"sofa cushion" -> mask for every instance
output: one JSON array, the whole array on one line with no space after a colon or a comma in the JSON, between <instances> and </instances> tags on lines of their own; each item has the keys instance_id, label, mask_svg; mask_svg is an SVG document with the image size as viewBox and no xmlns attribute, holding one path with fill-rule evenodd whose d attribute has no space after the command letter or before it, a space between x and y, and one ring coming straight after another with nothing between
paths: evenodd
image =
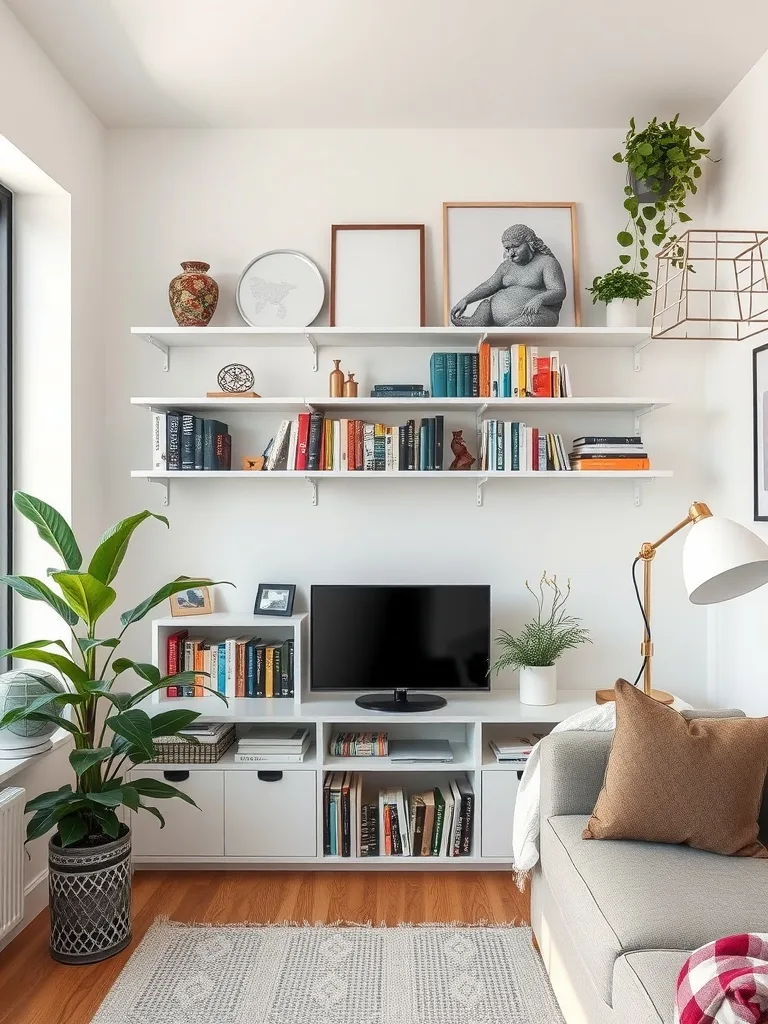
<instances>
[{"instance_id":1,"label":"sofa cushion","mask_svg":"<svg viewBox=\"0 0 768 1024\"><path fill-rule=\"evenodd\" d=\"M656 1017L649 1016L649 1020L657 1020L663 1024L673 1024L677 980L680 970L692 951L647 950L624 955L616 961L613 980L613 1005L620 1020L636 1020L640 1018L639 1007L645 1008L647 1003Z\"/></svg>"},{"instance_id":2,"label":"sofa cushion","mask_svg":"<svg viewBox=\"0 0 768 1024\"><path fill-rule=\"evenodd\" d=\"M616 728L602 788L583 838L591 839L631 839L662 843L682 843L715 853L768 859L768 851L758 839L758 818L768 766L768 718L697 719L688 722L675 710L660 703L622 679L615 686Z\"/></svg>"},{"instance_id":3,"label":"sofa cushion","mask_svg":"<svg viewBox=\"0 0 768 1024\"><path fill-rule=\"evenodd\" d=\"M724 857L682 846L629 841L594 842L581 839L587 819L584 815L552 816L541 827L541 866L597 990L606 1003L612 1004L612 980L615 961L624 953L647 949L690 950L723 935L749 931L765 931L768 918L768 860Z\"/></svg>"}]
</instances>

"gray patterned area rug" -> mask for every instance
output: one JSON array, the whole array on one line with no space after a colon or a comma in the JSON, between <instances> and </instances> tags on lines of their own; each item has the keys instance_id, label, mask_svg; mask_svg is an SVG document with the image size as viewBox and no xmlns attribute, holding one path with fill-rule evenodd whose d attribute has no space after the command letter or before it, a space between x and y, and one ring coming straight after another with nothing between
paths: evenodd
<instances>
[{"instance_id":1,"label":"gray patterned area rug","mask_svg":"<svg viewBox=\"0 0 768 1024\"><path fill-rule=\"evenodd\" d=\"M92 1024L562 1024L562 1018L541 962L532 948L529 928L500 927L404 926L394 928L355 926L202 926L179 924L160 919L153 925L131 957L94 1019Z\"/></svg>"}]
</instances>

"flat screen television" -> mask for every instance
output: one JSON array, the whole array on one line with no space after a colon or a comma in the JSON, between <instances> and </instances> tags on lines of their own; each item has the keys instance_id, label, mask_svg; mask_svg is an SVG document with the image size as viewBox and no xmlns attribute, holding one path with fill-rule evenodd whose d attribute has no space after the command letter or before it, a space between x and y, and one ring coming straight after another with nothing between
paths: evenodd
<instances>
[{"instance_id":1,"label":"flat screen television","mask_svg":"<svg viewBox=\"0 0 768 1024\"><path fill-rule=\"evenodd\" d=\"M355 699L358 706L383 711L425 711L445 706L445 698L432 693L411 693L415 690L462 691L486 691L490 688L489 675L491 632L490 586L484 585L315 585L311 586L310 629L310 689L315 692L378 690Z\"/></svg>"}]
</instances>

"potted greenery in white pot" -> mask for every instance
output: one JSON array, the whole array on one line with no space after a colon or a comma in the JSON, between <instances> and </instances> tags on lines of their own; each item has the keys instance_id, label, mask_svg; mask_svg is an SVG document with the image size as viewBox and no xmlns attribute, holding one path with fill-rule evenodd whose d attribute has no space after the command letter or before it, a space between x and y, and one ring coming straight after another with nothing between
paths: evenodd
<instances>
[{"instance_id":1,"label":"potted greenery in white pot","mask_svg":"<svg viewBox=\"0 0 768 1024\"><path fill-rule=\"evenodd\" d=\"M27 824L27 842L54 831L49 841L49 883L52 957L60 962L79 964L100 961L124 949L131 939L131 830L118 816L119 808L152 813L164 827L162 813L149 802L176 797L194 805L188 794L155 779L135 777L135 767L155 757L154 737L177 736L200 716L196 711L175 708L151 717L141 706L151 694L168 686L194 682L196 673L186 672L164 678L155 665L114 657L127 629L172 595L192 587L217 585L206 579L178 579L163 586L136 606L121 614L118 634L104 637L96 625L118 597L112 585L136 528L150 517L168 525L168 520L145 510L122 521L105 533L85 569L76 537L62 516L48 504L23 492L14 493L14 508L35 526L40 537L56 552L64 567L47 571L58 592L45 582L29 576L0 575L0 582L25 599L43 602L62 619L72 636L70 648L60 640L34 640L0 653L0 657L10 657L44 665L62 676L66 692L51 683L50 672L29 670L47 692L6 712L0 720L0 730L21 721L52 723L70 733L75 745L68 757L73 771L72 781L27 802L26 810L33 813ZM139 681L137 693L122 692L116 687L125 672L133 672Z\"/></svg>"},{"instance_id":2,"label":"potted greenery in white pot","mask_svg":"<svg viewBox=\"0 0 768 1024\"><path fill-rule=\"evenodd\" d=\"M497 673L504 668L511 667L520 670L520 703L543 706L556 703L557 691L556 662L567 651L591 641L588 631L580 625L581 620L566 613L566 606L571 590L570 580L564 592L554 576L549 578L545 571L539 582L538 592L534 591L526 580L526 588L534 598L537 606L536 616L524 625L516 636L501 629L496 642L502 651L492 667Z\"/></svg>"},{"instance_id":3,"label":"potted greenery in white pot","mask_svg":"<svg viewBox=\"0 0 768 1024\"><path fill-rule=\"evenodd\" d=\"M636 327L638 306L641 301L653 292L647 273L630 271L617 267L605 274L594 278L592 286L586 289L592 295L593 305L599 301L606 303L606 325L610 328Z\"/></svg>"}]
</instances>

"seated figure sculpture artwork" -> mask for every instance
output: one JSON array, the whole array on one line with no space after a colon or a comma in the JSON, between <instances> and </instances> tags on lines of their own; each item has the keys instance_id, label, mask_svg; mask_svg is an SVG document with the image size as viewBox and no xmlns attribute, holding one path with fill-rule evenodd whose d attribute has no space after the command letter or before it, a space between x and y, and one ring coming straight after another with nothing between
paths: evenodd
<instances>
[{"instance_id":1,"label":"seated figure sculpture artwork","mask_svg":"<svg viewBox=\"0 0 768 1024\"><path fill-rule=\"evenodd\" d=\"M492 275L457 302L450 311L451 321L454 326L487 327L553 327L558 325L561 309L567 293L565 279L561 265L547 245L527 225L517 224L506 229L501 238L504 254L504 260ZM467 307L475 302L479 303L470 315L464 315Z\"/></svg>"}]
</instances>

